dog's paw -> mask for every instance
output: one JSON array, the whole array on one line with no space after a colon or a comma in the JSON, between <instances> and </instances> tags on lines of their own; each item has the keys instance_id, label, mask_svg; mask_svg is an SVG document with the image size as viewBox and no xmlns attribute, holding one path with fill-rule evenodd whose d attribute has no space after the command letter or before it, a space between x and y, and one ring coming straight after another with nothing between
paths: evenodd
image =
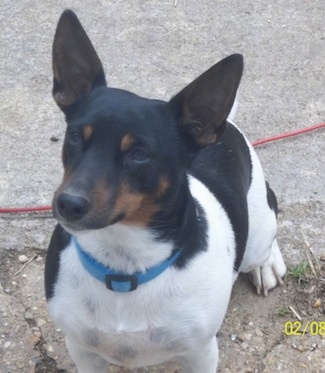
<instances>
[{"instance_id":1,"label":"dog's paw","mask_svg":"<svg viewBox=\"0 0 325 373\"><path fill-rule=\"evenodd\" d=\"M273 288L279 283L280 285L284 284L282 279L285 275L286 271L286 266L276 240L272 242L271 254L265 263L260 267L256 267L249 273L249 277L251 281L256 288L258 295L263 290L265 296L267 296L269 291Z\"/></svg>"}]
</instances>

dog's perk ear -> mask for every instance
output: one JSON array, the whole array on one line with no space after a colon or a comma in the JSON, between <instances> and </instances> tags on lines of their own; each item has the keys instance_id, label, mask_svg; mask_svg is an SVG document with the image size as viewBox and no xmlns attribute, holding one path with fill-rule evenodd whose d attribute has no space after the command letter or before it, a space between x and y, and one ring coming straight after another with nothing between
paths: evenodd
<instances>
[{"instance_id":1,"label":"dog's perk ear","mask_svg":"<svg viewBox=\"0 0 325 373\"><path fill-rule=\"evenodd\" d=\"M177 117L181 131L201 148L217 141L223 130L225 121L229 114L233 105L242 74L243 68L243 57L239 54L234 54L222 60L200 76L174 97L171 100L168 104Z\"/></svg>"},{"instance_id":2,"label":"dog's perk ear","mask_svg":"<svg viewBox=\"0 0 325 373\"><path fill-rule=\"evenodd\" d=\"M101 62L96 53L94 48L74 12L70 10L65 10L59 20L53 43L53 71L54 75L53 88L53 95L56 102L61 109L65 111L81 97L92 90L95 86L106 85L105 76Z\"/></svg>"}]
</instances>

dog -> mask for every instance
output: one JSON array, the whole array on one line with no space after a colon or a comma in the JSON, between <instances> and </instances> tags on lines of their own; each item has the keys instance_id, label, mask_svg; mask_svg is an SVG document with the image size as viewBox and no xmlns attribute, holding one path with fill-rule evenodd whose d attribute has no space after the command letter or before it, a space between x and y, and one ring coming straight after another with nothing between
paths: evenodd
<instances>
[{"instance_id":1,"label":"dog","mask_svg":"<svg viewBox=\"0 0 325 373\"><path fill-rule=\"evenodd\" d=\"M225 58L201 75L167 102L143 98L125 90L107 87L102 64L76 15L70 10L65 10L59 21L53 44L53 97L65 116L67 124L62 156L64 169L63 180L53 197L53 213L58 222L51 239L46 259L45 288L50 315L66 336L66 344L79 373L105 373L111 364L132 368L161 364L177 357L186 373L215 373L218 362L217 334L225 315L234 282L240 272L248 273L258 293L266 293L282 281L286 268L276 240L277 203L275 195L264 178L259 160L248 140L229 118L243 71L243 56L236 54Z\"/></svg>"}]
</instances>

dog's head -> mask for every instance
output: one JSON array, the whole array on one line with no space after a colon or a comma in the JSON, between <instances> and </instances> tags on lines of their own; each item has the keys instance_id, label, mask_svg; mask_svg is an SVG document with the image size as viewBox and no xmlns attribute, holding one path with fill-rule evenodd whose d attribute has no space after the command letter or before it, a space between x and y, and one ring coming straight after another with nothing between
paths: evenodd
<instances>
[{"instance_id":1,"label":"dog's head","mask_svg":"<svg viewBox=\"0 0 325 373\"><path fill-rule=\"evenodd\" d=\"M127 91L107 87L102 65L92 45L75 14L67 9L62 15L58 24L53 46L53 64L54 78L53 97L66 116L67 127L63 149L64 178L53 199L53 209L55 217L69 230L98 229L118 222L143 226L151 225L156 216L178 204L183 197L187 184L186 171L191 159L201 148L216 142L221 135L225 122L233 104L242 73L243 63L241 55L232 55L215 65L185 88L168 102L145 99Z\"/></svg>"}]
</instances>

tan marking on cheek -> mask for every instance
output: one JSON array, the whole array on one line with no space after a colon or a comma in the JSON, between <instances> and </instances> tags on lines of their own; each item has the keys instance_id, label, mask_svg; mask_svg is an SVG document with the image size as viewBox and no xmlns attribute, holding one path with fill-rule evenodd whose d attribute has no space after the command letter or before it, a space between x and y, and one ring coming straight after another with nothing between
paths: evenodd
<instances>
[{"instance_id":1,"label":"tan marking on cheek","mask_svg":"<svg viewBox=\"0 0 325 373\"><path fill-rule=\"evenodd\" d=\"M142 203L139 209L138 209L128 216L127 214L124 220L125 223L133 224L139 226L148 226L152 220L155 214L159 211L159 207L155 202L151 195L144 195L142 201Z\"/></svg>"},{"instance_id":2,"label":"tan marking on cheek","mask_svg":"<svg viewBox=\"0 0 325 373\"><path fill-rule=\"evenodd\" d=\"M166 177L161 177L159 181L158 187L156 191L156 194L158 198L163 196L167 191L170 187L170 182L168 178Z\"/></svg>"},{"instance_id":3,"label":"tan marking on cheek","mask_svg":"<svg viewBox=\"0 0 325 373\"><path fill-rule=\"evenodd\" d=\"M125 215L121 223L131 224L139 226L147 226L151 221L154 215L159 209L152 196L148 194L144 194L130 191L129 187L123 183L122 185L113 209L114 213L111 219L112 221L121 214Z\"/></svg>"},{"instance_id":4,"label":"tan marking on cheek","mask_svg":"<svg viewBox=\"0 0 325 373\"><path fill-rule=\"evenodd\" d=\"M92 203L92 209L95 215L99 212L108 211L110 207L110 205L111 193L107 182L103 179L97 181L94 189L91 194L93 196L91 197Z\"/></svg>"},{"instance_id":5,"label":"tan marking on cheek","mask_svg":"<svg viewBox=\"0 0 325 373\"><path fill-rule=\"evenodd\" d=\"M120 149L123 153L124 152L128 151L135 142L136 141L129 133L122 138L120 145Z\"/></svg>"},{"instance_id":6,"label":"tan marking on cheek","mask_svg":"<svg viewBox=\"0 0 325 373\"><path fill-rule=\"evenodd\" d=\"M143 195L140 193L135 193L131 192L126 184L122 183L113 209L114 209L114 215L118 215L122 214L129 215L140 208L143 199Z\"/></svg>"},{"instance_id":7,"label":"tan marking on cheek","mask_svg":"<svg viewBox=\"0 0 325 373\"><path fill-rule=\"evenodd\" d=\"M116 217L121 214L125 215L121 223L131 224L139 226L147 226L151 223L154 215L160 211L159 199L164 196L170 187L170 180L164 176L160 178L157 189L151 194L142 194L131 191L127 184L122 184L114 209L114 216Z\"/></svg>"},{"instance_id":8,"label":"tan marking on cheek","mask_svg":"<svg viewBox=\"0 0 325 373\"><path fill-rule=\"evenodd\" d=\"M83 129L83 136L85 141L89 140L93 133L93 127L89 124L87 125L85 125Z\"/></svg>"}]
</instances>

